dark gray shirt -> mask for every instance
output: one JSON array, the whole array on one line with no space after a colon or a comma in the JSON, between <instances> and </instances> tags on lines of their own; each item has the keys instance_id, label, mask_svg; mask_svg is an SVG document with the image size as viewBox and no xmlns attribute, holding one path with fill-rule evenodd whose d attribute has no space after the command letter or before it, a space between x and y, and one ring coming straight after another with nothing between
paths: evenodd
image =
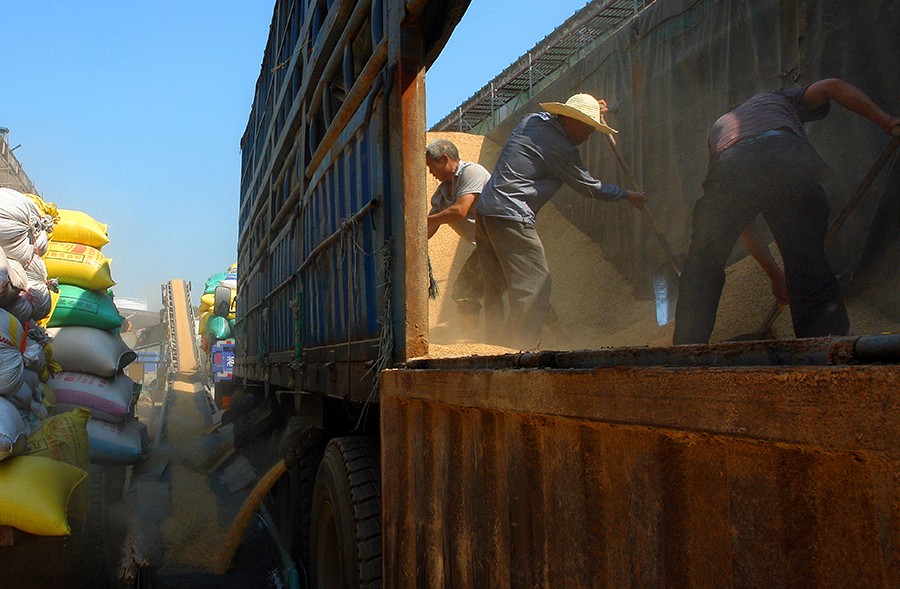
<instances>
[{"instance_id":1,"label":"dark gray shirt","mask_svg":"<svg viewBox=\"0 0 900 589\"><path fill-rule=\"evenodd\" d=\"M788 129L804 139L808 139L802 124L812 121L820 120L826 117L831 105L827 102L815 109L809 108L804 101L803 97L809 85L798 88L759 93L746 101L741 105L718 119L714 124L708 138L709 155L711 163L724 151L742 139L776 129Z\"/></svg>"},{"instance_id":2,"label":"dark gray shirt","mask_svg":"<svg viewBox=\"0 0 900 589\"><path fill-rule=\"evenodd\" d=\"M612 201L627 198L628 192L614 185L603 185L586 170L577 148L569 141L562 127L554 116L544 112L527 114L512 133L502 149L490 180L483 190L475 211L481 215L518 220L533 225L540 209L557 191L564 183L584 196L601 200Z\"/></svg>"}]
</instances>

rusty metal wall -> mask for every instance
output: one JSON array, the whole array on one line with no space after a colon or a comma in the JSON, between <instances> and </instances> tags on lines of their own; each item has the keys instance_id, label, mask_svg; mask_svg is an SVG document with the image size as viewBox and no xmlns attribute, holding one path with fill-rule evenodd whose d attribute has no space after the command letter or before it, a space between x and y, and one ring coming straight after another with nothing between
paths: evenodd
<instances>
[{"instance_id":1,"label":"rusty metal wall","mask_svg":"<svg viewBox=\"0 0 900 589\"><path fill-rule=\"evenodd\" d=\"M900 417L900 371L895 367L858 368L732 369L611 369L568 371L394 370L382 375L382 444L385 587L896 587L900 581Z\"/></svg>"}]
</instances>

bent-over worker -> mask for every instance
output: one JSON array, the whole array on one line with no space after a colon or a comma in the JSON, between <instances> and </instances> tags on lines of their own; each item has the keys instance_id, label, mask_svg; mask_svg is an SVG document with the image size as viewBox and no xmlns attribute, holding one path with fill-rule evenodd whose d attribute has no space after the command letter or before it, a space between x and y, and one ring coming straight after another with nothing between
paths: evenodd
<instances>
[{"instance_id":1,"label":"bent-over worker","mask_svg":"<svg viewBox=\"0 0 900 589\"><path fill-rule=\"evenodd\" d=\"M707 343L713 330L719 300L725 280L724 265L739 235L772 279L774 293L779 302L790 301L793 326L797 338L848 334L850 325L836 277L824 251L830 209L820 179L825 165L809 142L802 124L822 119L828 114L831 100L869 119L889 133L900 121L878 108L864 92L843 80L831 78L793 89L759 93L716 121L708 137L710 167L703 185L705 193L694 206L692 241L680 281L673 344ZM760 212L771 229L784 261L784 275L778 270L754 220Z\"/></svg>"},{"instance_id":2,"label":"bent-over worker","mask_svg":"<svg viewBox=\"0 0 900 589\"><path fill-rule=\"evenodd\" d=\"M442 224L447 224L463 239L475 246L475 204L484 186L490 178L490 173L480 164L460 160L458 149L450 140L439 138L426 145L426 164L430 172L440 183L431 199L432 207L427 218L428 236L429 240ZM456 303L464 330L470 333L474 330L481 308L481 299L483 295L483 280L476 247L465 261L451 290L451 296Z\"/></svg>"},{"instance_id":3,"label":"bent-over worker","mask_svg":"<svg viewBox=\"0 0 900 589\"><path fill-rule=\"evenodd\" d=\"M564 183L584 196L606 201L627 200L638 210L646 199L644 195L599 182L586 170L577 148L596 130L606 133L616 133L601 120L607 104L588 94L575 94L564 103L540 103L545 112L527 114L512 133L502 149L492 175L477 204L476 233L477 249L485 280L484 309L488 341L522 349L532 349L538 346L550 306L551 279L542 243L534 227L537 213ZM505 317L502 295L506 290L510 317Z\"/></svg>"}]
</instances>

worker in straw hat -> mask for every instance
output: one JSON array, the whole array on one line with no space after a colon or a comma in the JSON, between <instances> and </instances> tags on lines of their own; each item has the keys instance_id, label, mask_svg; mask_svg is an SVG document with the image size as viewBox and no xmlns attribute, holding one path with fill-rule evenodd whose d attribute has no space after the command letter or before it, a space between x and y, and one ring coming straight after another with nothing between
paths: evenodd
<instances>
[{"instance_id":1,"label":"worker in straw hat","mask_svg":"<svg viewBox=\"0 0 900 589\"><path fill-rule=\"evenodd\" d=\"M536 214L564 183L583 196L606 201L628 200L638 210L647 199L643 194L600 182L586 170L577 148L595 131L612 134L617 132L605 124L606 103L588 94L576 94L563 103L540 103L544 111L526 115L512 133L502 149L490 180L485 186L476 207L476 237L478 254L484 277L484 312L488 341L521 349L533 349L539 345L543 327L550 305L551 279L542 243L535 229ZM502 297L506 291L510 316L506 316Z\"/></svg>"}]
</instances>

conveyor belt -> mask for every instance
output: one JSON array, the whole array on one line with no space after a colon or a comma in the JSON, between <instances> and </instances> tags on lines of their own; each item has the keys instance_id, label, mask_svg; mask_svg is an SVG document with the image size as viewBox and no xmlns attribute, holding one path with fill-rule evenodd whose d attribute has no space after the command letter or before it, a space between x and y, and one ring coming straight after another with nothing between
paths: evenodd
<instances>
[{"instance_id":1,"label":"conveyor belt","mask_svg":"<svg viewBox=\"0 0 900 589\"><path fill-rule=\"evenodd\" d=\"M199 360L191 302L190 284L180 280L173 280L162 287L168 335L168 357L165 397L157 422L154 444L147 460L136 470L132 482L136 497L147 499L135 503L135 524L130 532L140 553L147 557L156 577L153 587L230 587L247 586L248 579L261 580L265 578L255 563L244 562L249 568L245 575L216 576L209 572L232 520L237 514L246 493L231 493L211 466L232 447L231 438L213 429L213 416L217 409L204 378ZM268 567L264 543L250 558L261 558Z\"/></svg>"}]
</instances>

